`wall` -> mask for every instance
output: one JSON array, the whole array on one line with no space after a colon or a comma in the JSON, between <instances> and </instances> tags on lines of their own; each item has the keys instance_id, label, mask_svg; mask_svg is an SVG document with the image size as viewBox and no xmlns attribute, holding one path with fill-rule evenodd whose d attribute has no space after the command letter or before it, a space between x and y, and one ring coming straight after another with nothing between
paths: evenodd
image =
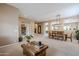
<instances>
[{"instance_id":1,"label":"wall","mask_svg":"<svg viewBox=\"0 0 79 59\"><path fill-rule=\"evenodd\" d=\"M78 31L79 29L79 22L78 24Z\"/></svg>"},{"instance_id":2,"label":"wall","mask_svg":"<svg viewBox=\"0 0 79 59\"><path fill-rule=\"evenodd\" d=\"M74 24L72 25L71 29L76 27L77 26L78 26L78 29L79 29L79 15L75 16L74 16L66 18L61 18L59 22L61 26L60 26L59 30L56 31L64 31L64 25L67 24L72 23ZM48 30L51 31L52 27L51 28L52 24L53 22L53 24L57 22L56 20L50 20L52 21L47 21L42 23L48 23ZM71 30L69 31L69 30L64 32L69 33L73 32L72 33L73 37L75 37L75 30ZM45 29L46 28L43 28L43 32ZM76 23L75 25L74 23ZM78 25L77 24L77 22L78 24ZM44 26L45 26L45 25L44 24Z\"/></svg>"},{"instance_id":3,"label":"wall","mask_svg":"<svg viewBox=\"0 0 79 59\"><path fill-rule=\"evenodd\" d=\"M66 19L64 19L64 23L67 24L65 25L72 24L71 26L71 31L70 29L69 33L70 31L75 32L75 30L72 30L73 28L77 27L77 30L79 28L78 23L79 25L79 14L78 16L74 16Z\"/></svg>"},{"instance_id":4,"label":"wall","mask_svg":"<svg viewBox=\"0 0 79 59\"><path fill-rule=\"evenodd\" d=\"M41 23L41 32L43 35L45 31L44 30L45 26L44 28L44 23Z\"/></svg>"},{"instance_id":5,"label":"wall","mask_svg":"<svg viewBox=\"0 0 79 59\"><path fill-rule=\"evenodd\" d=\"M61 31L61 30L64 30L64 28L63 27L65 23L74 23L74 22L79 22L79 15L73 16L72 17L68 17L68 18L62 18L59 20L59 23L61 25L59 30ZM54 24L54 23L57 23L57 21L55 19L53 19L49 21L46 21L42 23L45 23L48 22L49 24L48 26L50 31L52 27L51 27L52 25L51 25L52 23ZM78 28L79 28L79 25ZM50 23L51 23L51 24Z\"/></svg>"},{"instance_id":6,"label":"wall","mask_svg":"<svg viewBox=\"0 0 79 59\"><path fill-rule=\"evenodd\" d=\"M20 33L21 31L21 24L25 24L26 28L26 35L34 35L34 21L31 19L25 18L23 17L19 17L19 31L19 35L23 35Z\"/></svg>"},{"instance_id":7,"label":"wall","mask_svg":"<svg viewBox=\"0 0 79 59\"><path fill-rule=\"evenodd\" d=\"M79 22L79 15L70 17L64 19L64 23L68 23Z\"/></svg>"},{"instance_id":8,"label":"wall","mask_svg":"<svg viewBox=\"0 0 79 59\"><path fill-rule=\"evenodd\" d=\"M17 42L18 42L18 16L19 14L18 9L15 8L6 4L0 4L0 46L1 46L14 43Z\"/></svg>"},{"instance_id":9,"label":"wall","mask_svg":"<svg viewBox=\"0 0 79 59\"><path fill-rule=\"evenodd\" d=\"M21 36L21 25L23 24L25 27L26 23L26 22L24 18L23 17L19 17L19 36Z\"/></svg>"},{"instance_id":10,"label":"wall","mask_svg":"<svg viewBox=\"0 0 79 59\"><path fill-rule=\"evenodd\" d=\"M43 30L42 28L43 34L45 34L45 23L48 23L48 31L51 31L52 29L52 24L59 23L60 25L59 29L57 31L63 31L63 19L58 20L60 21L54 20L43 22L43 26L42 24L43 28L42 26ZM56 31L55 29L52 30Z\"/></svg>"},{"instance_id":11,"label":"wall","mask_svg":"<svg viewBox=\"0 0 79 59\"><path fill-rule=\"evenodd\" d=\"M43 22L35 22L34 27L35 29L36 27L36 34L44 34L45 30L44 32L44 27L45 27ZM39 24L41 27L41 33L38 33L39 30L38 29Z\"/></svg>"},{"instance_id":12,"label":"wall","mask_svg":"<svg viewBox=\"0 0 79 59\"><path fill-rule=\"evenodd\" d=\"M34 35L34 21L31 21L29 25L31 26L29 26L30 28L29 27L30 35Z\"/></svg>"},{"instance_id":13,"label":"wall","mask_svg":"<svg viewBox=\"0 0 79 59\"><path fill-rule=\"evenodd\" d=\"M39 33L38 32L38 24L36 22L34 25L35 34Z\"/></svg>"}]
</instances>

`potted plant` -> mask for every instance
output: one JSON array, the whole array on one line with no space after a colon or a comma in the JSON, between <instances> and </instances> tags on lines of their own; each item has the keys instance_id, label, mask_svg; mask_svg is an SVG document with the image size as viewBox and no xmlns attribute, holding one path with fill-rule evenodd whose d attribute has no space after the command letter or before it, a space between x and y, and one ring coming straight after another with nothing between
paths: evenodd
<instances>
[{"instance_id":1,"label":"potted plant","mask_svg":"<svg viewBox=\"0 0 79 59\"><path fill-rule=\"evenodd\" d=\"M79 44L79 30L77 30L76 33L76 38L78 41Z\"/></svg>"},{"instance_id":2,"label":"potted plant","mask_svg":"<svg viewBox=\"0 0 79 59\"><path fill-rule=\"evenodd\" d=\"M33 38L33 36L32 35L28 35L24 37L27 39L27 42L30 42L31 38Z\"/></svg>"},{"instance_id":3,"label":"potted plant","mask_svg":"<svg viewBox=\"0 0 79 59\"><path fill-rule=\"evenodd\" d=\"M22 42L23 40L22 36L19 36L19 42Z\"/></svg>"}]
</instances>

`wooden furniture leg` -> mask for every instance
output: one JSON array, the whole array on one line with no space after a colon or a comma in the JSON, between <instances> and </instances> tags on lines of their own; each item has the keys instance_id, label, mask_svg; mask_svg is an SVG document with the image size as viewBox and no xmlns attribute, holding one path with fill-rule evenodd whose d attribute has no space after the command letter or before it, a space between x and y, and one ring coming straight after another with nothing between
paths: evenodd
<instances>
[{"instance_id":1,"label":"wooden furniture leg","mask_svg":"<svg viewBox=\"0 0 79 59\"><path fill-rule=\"evenodd\" d=\"M67 41L67 34L65 34L65 41Z\"/></svg>"}]
</instances>

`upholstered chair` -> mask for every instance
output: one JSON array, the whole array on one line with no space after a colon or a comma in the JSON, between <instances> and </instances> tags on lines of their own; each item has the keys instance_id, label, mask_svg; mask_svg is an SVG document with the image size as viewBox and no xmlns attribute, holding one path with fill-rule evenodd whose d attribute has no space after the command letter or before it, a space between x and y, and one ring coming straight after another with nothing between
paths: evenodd
<instances>
[{"instance_id":1,"label":"upholstered chair","mask_svg":"<svg viewBox=\"0 0 79 59\"><path fill-rule=\"evenodd\" d=\"M27 56L34 56L34 54L29 48L31 47L27 46L29 45L23 44L21 46L23 49L23 54Z\"/></svg>"}]
</instances>

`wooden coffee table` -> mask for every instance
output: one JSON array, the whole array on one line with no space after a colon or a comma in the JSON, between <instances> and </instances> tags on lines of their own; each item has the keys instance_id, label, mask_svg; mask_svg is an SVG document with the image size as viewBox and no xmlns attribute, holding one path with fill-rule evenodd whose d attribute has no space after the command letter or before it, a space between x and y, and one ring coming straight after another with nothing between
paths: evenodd
<instances>
[{"instance_id":1,"label":"wooden coffee table","mask_svg":"<svg viewBox=\"0 0 79 59\"><path fill-rule=\"evenodd\" d=\"M35 44L36 45L31 44L31 46L28 46L28 48L25 47L27 47L24 43L23 45L20 46L22 46L24 55L27 55L26 50L27 49L30 51L32 52L34 56L46 56L46 51L48 47L48 45L44 45L43 43L43 45L40 49L39 47L41 46L38 46L39 49L38 50L35 46L37 45ZM29 44L31 43L27 43Z\"/></svg>"},{"instance_id":2,"label":"wooden coffee table","mask_svg":"<svg viewBox=\"0 0 79 59\"><path fill-rule=\"evenodd\" d=\"M35 54L37 56L46 56L46 51L48 47L49 46L45 45L43 47L38 50L40 51L36 51Z\"/></svg>"}]
</instances>

